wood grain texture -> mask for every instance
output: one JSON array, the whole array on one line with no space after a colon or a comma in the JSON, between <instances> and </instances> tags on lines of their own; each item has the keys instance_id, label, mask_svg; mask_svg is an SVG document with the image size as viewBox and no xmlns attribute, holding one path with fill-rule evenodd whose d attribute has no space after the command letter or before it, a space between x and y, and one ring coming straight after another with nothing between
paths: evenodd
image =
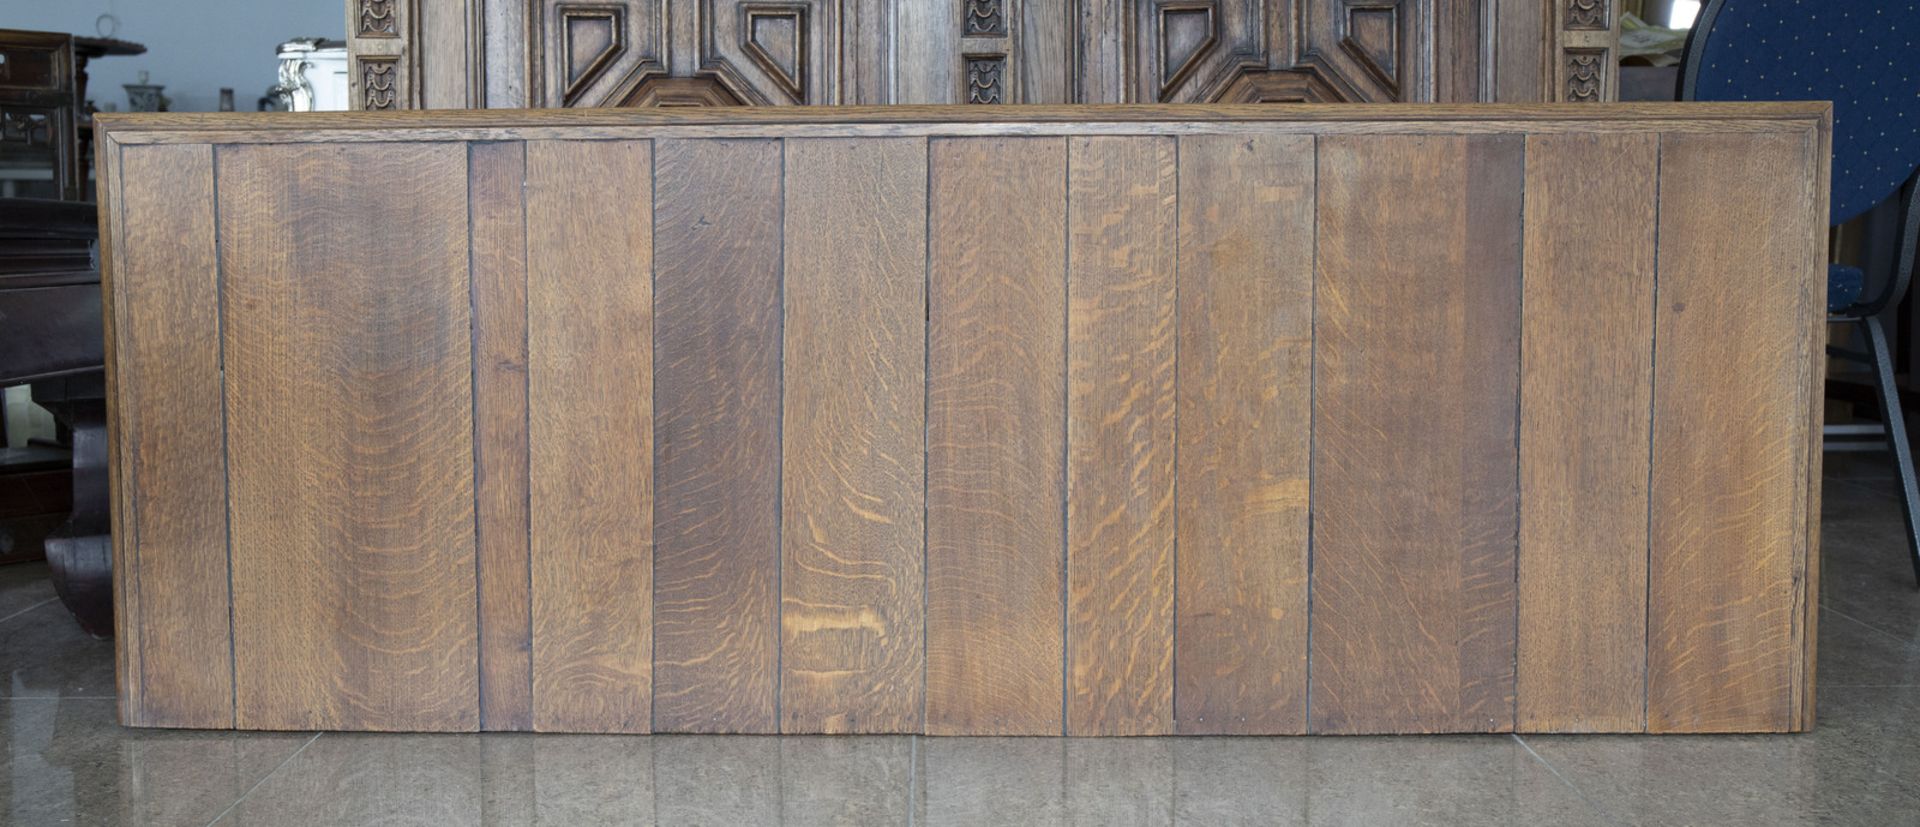
<instances>
[{"instance_id":1,"label":"wood grain texture","mask_svg":"<svg viewBox=\"0 0 1920 827\"><path fill-rule=\"evenodd\" d=\"M534 729L542 731L646 732L650 726L652 691L653 438L652 147L648 142L533 141L527 144L529 428L534 686Z\"/></svg>"},{"instance_id":2,"label":"wood grain texture","mask_svg":"<svg viewBox=\"0 0 1920 827\"><path fill-rule=\"evenodd\" d=\"M878 140L795 140L787 143L785 400L783 434L781 702L783 732L919 732L924 701L926 224L927 144L921 139Z\"/></svg>"},{"instance_id":3,"label":"wood grain texture","mask_svg":"<svg viewBox=\"0 0 1920 827\"><path fill-rule=\"evenodd\" d=\"M531 571L527 425L528 421L526 208L524 194L526 154L523 142L472 144L469 156L469 188L474 329L474 442L478 557L481 729L524 732L532 727Z\"/></svg>"},{"instance_id":4,"label":"wood grain texture","mask_svg":"<svg viewBox=\"0 0 1920 827\"><path fill-rule=\"evenodd\" d=\"M115 568L139 573L119 583L122 647L136 654L124 679L136 701L122 711L127 724L225 729L234 723L224 422L221 407L221 348L215 230L213 149L200 146L136 147L124 154L120 174L131 178L119 193L118 252L114 262L118 300L115 409L123 484L139 491L115 535L121 556Z\"/></svg>"},{"instance_id":5,"label":"wood grain texture","mask_svg":"<svg viewBox=\"0 0 1920 827\"><path fill-rule=\"evenodd\" d=\"M931 734L1060 734L1063 730L1063 630L1065 363L1066 148L1063 140L1048 137L937 140L930 144L929 311L927 434L927 578L926 729Z\"/></svg>"},{"instance_id":6,"label":"wood grain texture","mask_svg":"<svg viewBox=\"0 0 1920 827\"><path fill-rule=\"evenodd\" d=\"M1518 728L1536 732L1631 732L1645 726L1648 438L1652 387L1654 260L1657 213L1658 136L1535 136L1527 139L1520 457L1519 621L1516 695ZM1605 164L1607 176L1593 175L1594 164Z\"/></svg>"},{"instance_id":7,"label":"wood grain texture","mask_svg":"<svg viewBox=\"0 0 1920 827\"><path fill-rule=\"evenodd\" d=\"M1066 716L1069 735L1144 735L1173 732L1174 584L1176 155L1174 139L1163 137L1093 137L1068 139L1068 295Z\"/></svg>"},{"instance_id":8,"label":"wood grain texture","mask_svg":"<svg viewBox=\"0 0 1920 827\"><path fill-rule=\"evenodd\" d=\"M656 141L655 146L654 240L655 386L654 728L658 731L773 733L777 731L781 363L782 148L778 141Z\"/></svg>"},{"instance_id":9,"label":"wood grain texture","mask_svg":"<svg viewBox=\"0 0 1920 827\"><path fill-rule=\"evenodd\" d=\"M1659 274L1652 433L1651 544L1649 566L1648 728L1653 731L1771 731L1789 729L1800 715L1796 692L1805 648L1794 632L1805 599L1806 497L1808 378L1805 325L1817 324L1825 305L1810 306L1808 236L1820 230L1802 209L1780 209L1807 201L1813 136L1806 133L1762 136L1662 136Z\"/></svg>"},{"instance_id":10,"label":"wood grain texture","mask_svg":"<svg viewBox=\"0 0 1920 827\"><path fill-rule=\"evenodd\" d=\"M473 730L478 724L471 355L465 148L449 143L414 146L225 146L217 155L232 538L237 726L267 729ZM364 173L383 183L378 187L341 186Z\"/></svg>"},{"instance_id":11,"label":"wood grain texture","mask_svg":"<svg viewBox=\"0 0 1920 827\"><path fill-rule=\"evenodd\" d=\"M1176 651L1176 727L1182 734L1280 734L1306 731L1307 619L1315 174L1313 138L1293 136L1210 136L1180 138L1177 538Z\"/></svg>"},{"instance_id":12,"label":"wood grain texture","mask_svg":"<svg viewBox=\"0 0 1920 827\"><path fill-rule=\"evenodd\" d=\"M1335 137L1319 141L1314 415L1311 730L1318 732L1509 731L1514 715L1516 431L1523 145L1518 137Z\"/></svg>"}]
</instances>

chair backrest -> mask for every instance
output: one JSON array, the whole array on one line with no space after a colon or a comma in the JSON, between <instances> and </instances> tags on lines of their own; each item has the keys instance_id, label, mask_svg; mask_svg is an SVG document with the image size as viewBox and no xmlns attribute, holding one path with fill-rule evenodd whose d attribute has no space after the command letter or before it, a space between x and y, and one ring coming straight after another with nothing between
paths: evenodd
<instances>
[{"instance_id":1,"label":"chair backrest","mask_svg":"<svg viewBox=\"0 0 1920 827\"><path fill-rule=\"evenodd\" d=\"M1831 223L1838 224L1862 213L1895 192L1920 165L1920 27L1920 2L1909 0L1710 0L1702 11L1689 38L1681 67L1680 100L1830 100L1834 102L1833 162L1831 188Z\"/></svg>"}]
</instances>

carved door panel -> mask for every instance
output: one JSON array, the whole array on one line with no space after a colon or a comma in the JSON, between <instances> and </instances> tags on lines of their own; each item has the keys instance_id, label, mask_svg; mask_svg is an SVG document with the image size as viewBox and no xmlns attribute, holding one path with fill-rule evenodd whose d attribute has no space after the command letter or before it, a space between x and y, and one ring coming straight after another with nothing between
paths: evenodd
<instances>
[{"instance_id":1,"label":"carved door panel","mask_svg":"<svg viewBox=\"0 0 1920 827\"><path fill-rule=\"evenodd\" d=\"M836 104L1612 100L1617 6L1612 0L348 0L356 89L367 108L467 105L547 107Z\"/></svg>"}]
</instances>

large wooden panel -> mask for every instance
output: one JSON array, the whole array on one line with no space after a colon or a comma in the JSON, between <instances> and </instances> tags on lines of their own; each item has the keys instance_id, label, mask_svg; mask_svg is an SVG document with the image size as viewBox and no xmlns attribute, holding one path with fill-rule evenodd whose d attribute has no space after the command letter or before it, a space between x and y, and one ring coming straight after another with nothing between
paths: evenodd
<instances>
[{"instance_id":1,"label":"large wooden panel","mask_svg":"<svg viewBox=\"0 0 1920 827\"><path fill-rule=\"evenodd\" d=\"M119 579L123 720L136 725L220 728L233 726L233 676L229 618L227 486L221 391L221 348L215 232L213 149L206 146L128 147L120 159L116 248L113 261L114 306L122 308L109 335L116 337L115 456L123 486L139 490L115 532L120 556L115 570L139 572L139 577Z\"/></svg>"},{"instance_id":2,"label":"large wooden panel","mask_svg":"<svg viewBox=\"0 0 1920 827\"><path fill-rule=\"evenodd\" d=\"M788 732L918 732L922 726L924 657L925 533L926 140L789 140L786 152L786 299L781 662L782 730Z\"/></svg>"},{"instance_id":3,"label":"large wooden panel","mask_svg":"<svg viewBox=\"0 0 1920 827\"><path fill-rule=\"evenodd\" d=\"M1314 407L1311 728L1320 732L1505 731L1514 724L1516 417L1523 144L1517 136L1330 136L1320 139Z\"/></svg>"},{"instance_id":4,"label":"large wooden panel","mask_svg":"<svg viewBox=\"0 0 1920 827\"><path fill-rule=\"evenodd\" d=\"M531 141L527 145L529 429L535 730L548 731L645 732L650 728L652 661L653 467L652 163L650 142Z\"/></svg>"},{"instance_id":5,"label":"large wooden panel","mask_svg":"<svg viewBox=\"0 0 1920 827\"><path fill-rule=\"evenodd\" d=\"M1648 439L1652 383L1654 261L1658 137L1641 134L1605 136L1532 136L1527 145L1520 466L1519 616L1517 674L1518 727L1528 731L1635 731L1645 727ZM1593 173L1598 158L1606 159L1607 175Z\"/></svg>"},{"instance_id":6,"label":"large wooden panel","mask_svg":"<svg viewBox=\"0 0 1920 827\"><path fill-rule=\"evenodd\" d=\"M1175 257L1177 224L1175 139L1163 137L1093 137L1068 140L1068 377L1066 707L1068 735L1149 735L1173 731Z\"/></svg>"},{"instance_id":7,"label":"large wooden panel","mask_svg":"<svg viewBox=\"0 0 1920 827\"><path fill-rule=\"evenodd\" d=\"M1654 375L1648 627L1648 729L1655 731L1787 730L1799 719L1797 687L1807 666L1798 629L1807 567L1808 394L1815 391L1804 329L1822 318L1824 299L1806 288L1821 263L1810 254L1807 236L1821 231L1804 209L1815 173L1815 136L1811 132L1753 135L1664 135L1661 144L1659 281Z\"/></svg>"},{"instance_id":8,"label":"large wooden panel","mask_svg":"<svg viewBox=\"0 0 1920 827\"><path fill-rule=\"evenodd\" d=\"M1175 716L1179 732L1193 734L1264 734L1305 732L1307 684L1307 599L1313 298L1314 138L1303 136L1192 136L1180 138L1177 542Z\"/></svg>"},{"instance_id":9,"label":"large wooden panel","mask_svg":"<svg viewBox=\"0 0 1920 827\"><path fill-rule=\"evenodd\" d=\"M1065 372L1066 141L1055 138L935 139L930 147L928 406L927 410L927 578L926 729L933 734L1057 734L1063 731L1063 629Z\"/></svg>"},{"instance_id":10,"label":"large wooden panel","mask_svg":"<svg viewBox=\"0 0 1920 827\"><path fill-rule=\"evenodd\" d=\"M359 144L348 146L233 146L218 151L218 197L231 509L236 724L271 729L472 730L478 724L473 458L466 153L458 144ZM359 174L372 174L380 186L342 186Z\"/></svg>"},{"instance_id":11,"label":"large wooden panel","mask_svg":"<svg viewBox=\"0 0 1920 827\"><path fill-rule=\"evenodd\" d=\"M777 614L779 566L782 155L779 141L669 140L655 143L654 238L655 385L654 728L659 731L777 732Z\"/></svg>"},{"instance_id":12,"label":"large wooden panel","mask_svg":"<svg viewBox=\"0 0 1920 827\"><path fill-rule=\"evenodd\" d=\"M469 157L469 184L474 327L475 463L478 560L481 729L523 731L531 728L532 699L527 418L528 414L526 305L525 144L504 142L472 145Z\"/></svg>"}]
</instances>

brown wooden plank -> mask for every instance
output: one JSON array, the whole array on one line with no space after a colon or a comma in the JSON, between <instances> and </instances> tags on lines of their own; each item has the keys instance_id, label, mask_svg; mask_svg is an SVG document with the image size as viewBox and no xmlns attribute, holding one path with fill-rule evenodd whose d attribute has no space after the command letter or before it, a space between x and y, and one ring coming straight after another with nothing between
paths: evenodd
<instances>
[{"instance_id":1,"label":"brown wooden plank","mask_svg":"<svg viewBox=\"0 0 1920 827\"><path fill-rule=\"evenodd\" d=\"M213 149L203 146L129 147L122 158L113 282L118 312L110 336L117 336L114 405L124 487L138 492L114 536L120 549L116 568L139 573L121 584L121 648L135 653L122 695L135 700L125 708L124 721L136 725L223 728L233 727L233 669L229 619L227 491L221 399L221 351L215 233Z\"/></svg>"},{"instance_id":2,"label":"brown wooden plank","mask_svg":"<svg viewBox=\"0 0 1920 827\"><path fill-rule=\"evenodd\" d=\"M1795 684L1799 695L1793 731L1811 731L1815 725L1817 698L1817 664L1819 605L1822 592L1820 543L1823 484L1825 397L1823 390L1806 394L1805 403L1807 453L1803 534L1807 539L1798 566L1806 573L1799 600L1800 673ZM1806 200L1807 225L1815 229L1801 240L1813 273L1806 288L1812 292L1813 313L1823 317L1827 288L1824 264L1828 258L1826 233L1821 231L1830 216L1832 152L1832 114L1830 109L1811 127L1815 135L1810 143L1812 174L1805 185L1811 190ZM1806 328L1806 351L1812 362L1804 387L1824 390L1827 364L1824 358L1830 327L1820 318Z\"/></svg>"},{"instance_id":3,"label":"brown wooden plank","mask_svg":"<svg viewBox=\"0 0 1920 827\"><path fill-rule=\"evenodd\" d=\"M1319 143L1314 414L1311 729L1318 732L1504 731L1512 728L1514 711L1516 430L1523 144L1518 136L1329 136Z\"/></svg>"},{"instance_id":4,"label":"brown wooden plank","mask_svg":"<svg viewBox=\"0 0 1920 827\"><path fill-rule=\"evenodd\" d=\"M526 731L532 728L532 701L527 418L528 414L526 305L525 144L504 142L471 145L469 167L474 328L475 468L478 555L481 725L482 730Z\"/></svg>"},{"instance_id":5,"label":"brown wooden plank","mask_svg":"<svg viewBox=\"0 0 1920 827\"><path fill-rule=\"evenodd\" d=\"M927 144L919 139L788 141L786 153L786 290L781 682L783 732L919 732L922 724L924 655L925 475L924 458Z\"/></svg>"},{"instance_id":6,"label":"brown wooden plank","mask_svg":"<svg viewBox=\"0 0 1920 827\"><path fill-rule=\"evenodd\" d=\"M1524 317L1522 324L1519 587L1517 726L1526 731L1627 732L1645 729L1648 444L1652 378L1654 262L1658 137L1647 135L1530 136L1526 154Z\"/></svg>"},{"instance_id":7,"label":"brown wooden plank","mask_svg":"<svg viewBox=\"0 0 1920 827\"><path fill-rule=\"evenodd\" d=\"M654 728L661 732L778 732L776 614L778 609L781 367L781 144L776 141L656 141L654 234L655 390Z\"/></svg>"},{"instance_id":8,"label":"brown wooden plank","mask_svg":"<svg viewBox=\"0 0 1920 827\"><path fill-rule=\"evenodd\" d=\"M1307 611L1314 217L1314 145L1311 136L1191 136L1180 139L1178 409L1176 660L1176 729L1185 734L1280 734L1306 731Z\"/></svg>"},{"instance_id":9,"label":"brown wooden plank","mask_svg":"<svg viewBox=\"0 0 1920 827\"><path fill-rule=\"evenodd\" d=\"M1808 325L1818 325L1825 305L1808 287L1818 266L1806 240L1820 229L1809 221L1814 135L1802 134L1697 136L1664 135L1661 144L1659 275L1653 401L1647 724L1651 731L1773 731L1791 728L1801 714L1797 701L1805 648L1794 632L1805 598L1806 508L1810 363Z\"/></svg>"},{"instance_id":10,"label":"brown wooden plank","mask_svg":"<svg viewBox=\"0 0 1920 827\"><path fill-rule=\"evenodd\" d=\"M929 323L927 430L927 603L926 728L932 734L1057 734L1063 731L1063 637L1065 342L1065 141L1053 138L970 138L933 141L930 146Z\"/></svg>"},{"instance_id":11,"label":"brown wooden plank","mask_svg":"<svg viewBox=\"0 0 1920 827\"><path fill-rule=\"evenodd\" d=\"M473 730L478 725L471 356L465 150L455 144L239 147L219 150L218 186L232 534L237 724L247 729ZM379 181L379 186L342 186L352 180Z\"/></svg>"},{"instance_id":12,"label":"brown wooden plank","mask_svg":"<svg viewBox=\"0 0 1920 827\"><path fill-rule=\"evenodd\" d=\"M527 144L529 428L534 686L534 729L544 731L643 732L649 730L652 697L653 429L652 200L652 148L649 142L532 141Z\"/></svg>"},{"instance_id":13,"label":"brown wooden plank","mask_svg":"<svg viewBox=\"0 0 1920 827\"><path fill-rule=\"evenodd\" d=\"M1066 715L1069 735L1143 735L1171 733L1173 726L1174 493L1176 182L1175 142L1168 137L1092 137L1068 139L1068 373Z\"/></svg>"}]
</instances>

